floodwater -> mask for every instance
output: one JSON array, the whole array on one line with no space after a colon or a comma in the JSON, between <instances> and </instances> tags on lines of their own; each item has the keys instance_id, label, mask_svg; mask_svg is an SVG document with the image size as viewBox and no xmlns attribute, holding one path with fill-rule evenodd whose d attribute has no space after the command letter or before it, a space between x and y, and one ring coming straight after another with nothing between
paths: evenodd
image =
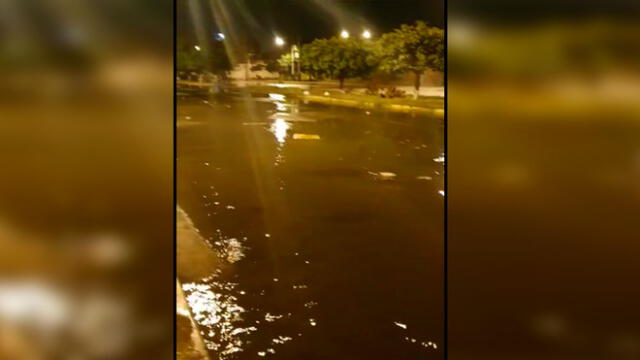
<instances>
[{"instance_id":1,"label":"floodwater","mask_svg":"<svg viewBox=\"0 0 640 360\"><path fill-rule=\"evenodd\" d=\"M178 275L190 309L212 359L442 359L444 330L444 190L443 121L434 118L303 103L278 93L253 95L236 90L224 95L178 95L177 132L177 203L212 254L179 260Z\"/></svg>"}]
</instances>

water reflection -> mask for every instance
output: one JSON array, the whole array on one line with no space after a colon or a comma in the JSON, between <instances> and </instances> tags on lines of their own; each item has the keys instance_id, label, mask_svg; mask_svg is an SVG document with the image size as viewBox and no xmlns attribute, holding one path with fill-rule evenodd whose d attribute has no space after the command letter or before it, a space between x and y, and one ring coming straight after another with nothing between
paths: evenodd
<instances>
[{"instance_id":1,"label":"water reflection","mask_svg":"<svg viewBox=\"0 0 640 360\"><path fill-rule=\"evenodd\" d=\"M285 96L281 94L271 93L267 95L269 96L269 98L274 101L283 101L285 100Z\"/></svg>"},{"instance_id":2,"label":"water reflection","mask_svg":"<svg viewBox=\"0 0 640 360\"><path fill-rule=\"evenodd\" d=\"M276 102L275 104L278 112L285 112L287 111L287 107L284 103L278 102Z\"/></svg>"},{"instance_id":3,"label":"water reflection","mask_svg":"<svg viewBox=\"0 0 640 360\"><path fill-rule=\"evenodd\" d=\"M217 291L222 289L233 290L238 284L223 282L215 282L210 278L200 283L191 283L183 284L183 290L195 320L201 328L201 333L208 349L216 351L221 359L227 359L232 354L243 351L243 340L241 335L250 333L257 330L255 326L245 327L238 326L242 321L242 315L246 310L238 304L237 297Z\"/></svg>"},{"instance_id":4,"label":"water reflection","mask_svg":"<svg viewBox=\"0 0 640 360\"><path fill-rule=\"evenodd\" d=\"M287 131L290 129L290 125L283 119L279 118L275 119L275 120L271 126L271 131L275 136L275 137L279 144L284 144L286 140L287 135Z\"/></svg>"}]
</instances>

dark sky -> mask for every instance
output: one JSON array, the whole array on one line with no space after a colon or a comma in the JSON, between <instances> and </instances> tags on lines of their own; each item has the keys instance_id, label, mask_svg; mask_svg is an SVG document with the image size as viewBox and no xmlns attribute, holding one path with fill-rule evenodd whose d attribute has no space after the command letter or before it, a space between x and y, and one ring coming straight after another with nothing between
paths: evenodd
<instances>
[{"instance_id":1,"label":"dark sky","mask_svg":"<svg viewBox=\"0 0 640 360\"><path fill-rule=\"evenodd\" d=\"M375 35L388 31L403 23L411 23L417 20L422 20L436 26L444 27L444 0L178 0L178 25L177 29L179 38L189 41L195 37L194 28L198 28L210 36L218 30L225 30L225 34L231 34L231 41L250 43L252 47L260 46L264 49L272 45L274 34L282 35L289 42L306 42L319 37L329 37L337 34L344 28L355 34L361 33L364 28L370 29ZM194 26L194 14L199 14L202 25Z\"/></svg>"}]
</instances>

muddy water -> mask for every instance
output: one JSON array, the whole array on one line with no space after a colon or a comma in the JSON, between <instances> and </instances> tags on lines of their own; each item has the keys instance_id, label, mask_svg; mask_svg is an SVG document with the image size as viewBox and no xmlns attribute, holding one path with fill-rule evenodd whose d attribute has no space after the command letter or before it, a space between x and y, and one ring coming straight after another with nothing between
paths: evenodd
<instances>
[{"instance_id":1,"label":"muddy water","mask_svg":"<svg viewBox=\"0 0 640 360\"><path fill-rule=\"evenodd\" d=\"M213 359L396 359L443 358L444 313L443 224L443 125L440 119L307 104L276 93L252 96L238 92L220 96L178 96L177 141L177 181L178 203L215 257L217 266L201 266L198 256L180 261L179 276L188 303Z\"/></svg>"}]
</instances>

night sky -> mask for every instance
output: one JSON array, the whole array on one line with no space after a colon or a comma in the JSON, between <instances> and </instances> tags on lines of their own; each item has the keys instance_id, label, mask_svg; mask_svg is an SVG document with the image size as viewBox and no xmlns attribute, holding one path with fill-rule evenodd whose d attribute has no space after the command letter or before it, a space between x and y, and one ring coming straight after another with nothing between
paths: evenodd
<instances>
[{"instance_id":1,"label":"night sky","mask_svg":"<svg viewBox=\"0 0 640 360\"><path fill-rule=\"evenodd\" d=\"M269 50L273 43L274 36L278 34L290 42L304 43L317 38L338 35L343 28L354 34L360 34L364 28L370 29L374 35L388 31L404 23L412 23L419 19L439 27L444 27L444 0L177 0L177 33L179 41L194 42L198 37L194 28L201 29L201 36L208 36L212 39L217 31L224 31L229 41L235 42L234 46L248 46L259 52ZM202 26L194 26L199 21ZM200 17L194 21L195 14Z\"/></svg>"}]
</instances>

